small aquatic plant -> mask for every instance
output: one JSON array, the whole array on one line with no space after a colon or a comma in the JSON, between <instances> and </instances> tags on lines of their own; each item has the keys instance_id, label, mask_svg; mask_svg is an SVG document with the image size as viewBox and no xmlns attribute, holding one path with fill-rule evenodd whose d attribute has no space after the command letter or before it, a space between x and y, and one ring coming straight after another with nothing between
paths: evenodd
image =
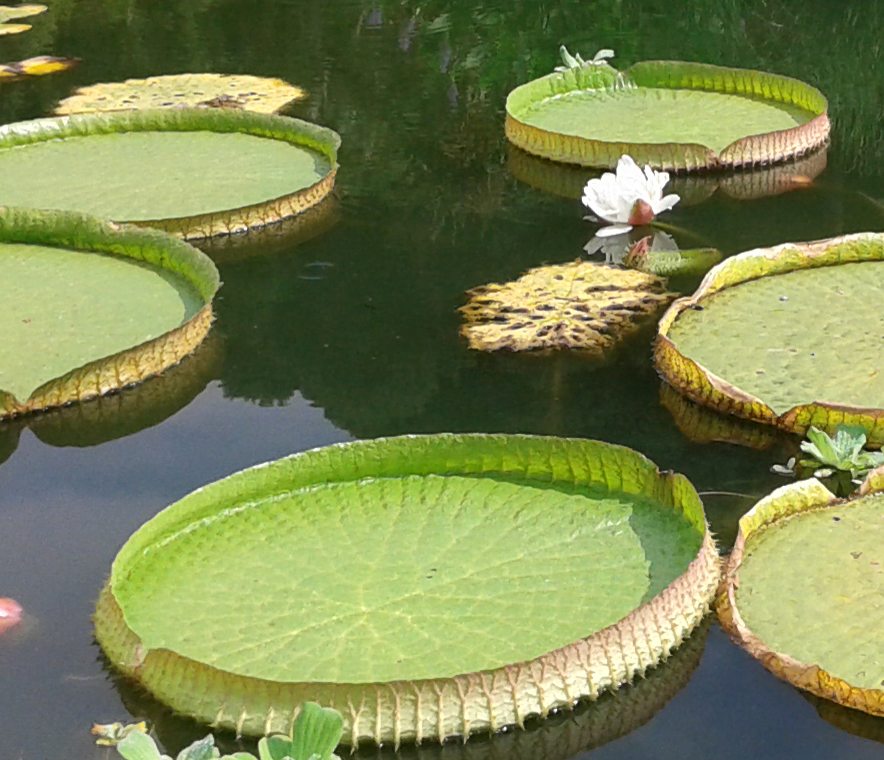
<instances>
[{"instance_id":1,"label":"small aquatic plant","mask_svg":"<svg viewBox=\"0 0 884 760\"><path fill-rule=\"evenodd\" d=\"M303 704L297 718L294 722L291 736L273 735L260 739L258 746L258 760L340 760L334 753L342 735L342 719L337 711L309 702ZM100 737L96 744L115 747L124 760L173 760L170 756L161 753L153 738L146 733L146 725L142 722L128 725L118 723L93 726L92 733ZM214 741L214 737L210 734L179 752L175 760L255 760L255 755L244 751L222 756Z\"/></svg>"},{"instance_id":2,"label":"small aquatic plant","mask_svg":"<svg viewBox=\"0 0 884 760\"><path fill-rule=\"evenodd\" d=\"M770 469L775 473L788 476L827 478L832 477L839 490L851 492L869 472L884 463L884 452L864 450L868 434L863 426L837 425L835 436L830 436L824 431L811 426L807 434L808 441L801 442L800 449L810 457L795 461L796 457L790 458L785 466L776 464Z\"/></svg>"}]
</instances>

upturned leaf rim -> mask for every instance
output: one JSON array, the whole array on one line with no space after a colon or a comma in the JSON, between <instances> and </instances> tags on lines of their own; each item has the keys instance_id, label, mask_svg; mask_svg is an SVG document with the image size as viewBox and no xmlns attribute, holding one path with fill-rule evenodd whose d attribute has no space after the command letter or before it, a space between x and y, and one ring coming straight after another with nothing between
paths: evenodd
<instances>
[{"instance_id":1,"label":"upturned leaf rim","mask_svg":"<svg viewBox=\"0 0 884 760\"><path fill-rule=\"evenodd\" d=\"M307 699L338 710L344 717L344 742L354 746L366 740L380 744L439 739L523 724L530 715L542 715L621 685L667 656L703 619L720 580L720 562L697 493L683 475L660 472L645 456L624 447L594 441L519 435L413 435L336 444L253 467L203 487L170 506L140 528L120 550L98 602L95 617L96 638L113 665L173 709L212 725L249 735L288 731L299 705ZM236 675L189 659L167 649L145 649L138 634L130 628L112 589L132 562L170 535L240 502L255 481L264 495L286 493L318 483L353 482L370 476L518 474L599 485L612 490L650 495L662 506L680 511L697 532L700 548L686 571L661 592L616 623L571 644L527 662L445 678L358 684L281 682ZM611 465L621 460L622 473Z\"/></svg>"},{"instance_id":2,"label":"upturned leaf rim","mask_svg":"<svg viewBox=\"0 0 884 760\"><path fill-rule=\"evenodd\" d=\"M0 243L15 243L59 247L77 251L107 253L162 269L187 282L200 297L204 305L197 313L178 327L143 343L108 356L98 357L36 388L27 399L18 399L11 393L0 389L0 420L96 398L139 383L168 369L196 350L209 332L213 319L212 300L220 285L218 270L207 256L188 244L157 230L118 224L76 212L0 207Z\"/></svg>"},{"instance_id":3,"label":"upturned leaf rim","mask_svg":"<svg viewBox=\"0 0 884 760\"><path fill-rule=\"evenodd\" d=\"M319 153L329 161L330 171L318 181L306 187L296 188L289 194L250 205L188 216L146 220L113 220L119 223L158 229L187 240L226 235L262 227L296 215L316 205L333 191L338 166L337 153L341 140L339 135L331 129L292 117L247 111L209 108L155 109L86 113L42 118L0 126L0 150L69 137L85 137L90 135L132 132L181 132L208 131L224 133L239 133L281 141Z\"/></svg>"},{"instance_id":4,"label":"upturned leaf rim","mask_svg":"<svg viewBox=\"0 0 884 760\"><path fill-rule=\"evenodd\" d=\"M817 88L793 78L761 71L694 62L653 60L637 62L620 73L626 80L643 87L689 89L749 95L800 106L814 115L808 122L788 129L743 136L717 153L707 146L691 142L641 143L604 141L563 134L530 125L519 119L519 113L527 104L578 90L613 87L618 72L608 65L588 64L579 68L555 72L518 86L507 95L505 133L511 143L529 153L558 162L601 168L614 168L622 155L628 154L639 164L676 172L757 166L780 162L809 152L827 141L830 129L827 99Z\"/></svg>"},{"instance_id":5,"label":"upturned leaf rim","mask_svg":"<svg viewBox=\"0 0 884 760\"><path fill-rule=\"evenodd\" d=\"M750 553L752 541L762 530L779 522L801 518L802 514L832 508L849 509L850 505L870 495L881 494L884 489L884 467L879 467L868 475L857 493L847 500L838 498L816 478L797 481L777 489L760 501L741 518L735 544L726 564L722 586L715 603L715 609L722 627L738 645L750 654L775 676L803 690L829 701L873 715L884 717L884 688L874 689L855 686L815 664L804 662L785 652L776 651L754 632L744 619L736 599L740 569Z\"/></svg>"},{"instance_id":6,"label":"upturned leaf rim","mask_svg":"<svg viewBox=\"0 0 884 760\"><path fill-rule=\"evenodd\" d=\"M884 233L861 232L805 243L784 243L768 248L758 248L730 257L711 269L692 296L677 299L660 319L653 347L655 365L663 380L693 401L720 411L803 435L812 425L834 435L839 424L863 426L866 430L869 444L876 446L884 445L884 409L818 401L797 405L779 414L765 401L746 392L679 351L669 336L672 327L682 313L702 307L703 300L723 289L764 276L780 274L798 270L857 262L884 260Z\"/></svg>"}]
</instances>

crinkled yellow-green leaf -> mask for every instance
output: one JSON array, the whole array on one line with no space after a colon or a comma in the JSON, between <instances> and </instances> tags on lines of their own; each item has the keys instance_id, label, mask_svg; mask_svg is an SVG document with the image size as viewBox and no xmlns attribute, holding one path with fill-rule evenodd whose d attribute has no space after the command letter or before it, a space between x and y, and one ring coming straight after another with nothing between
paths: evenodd
<instances>
[{"instance_id":1,"label":"crinkled yellow-green leaf","mask_svg":"<svg viewBox=\"0 0 884 760\"><path fill-rule=\"evenodd\" d=\"M635 327L639 318L655 312L674 297L665 291L665 281L658 277L634 270L626 270L597 263L578 261L572 263L534 268L514 282L481 286L468 291L469 302L459 309L466 319L462 332L472 348L486 351L501 350L522 351L569 348L599 354L613 346L622 335Z\"/></svg>"}]
</instances>

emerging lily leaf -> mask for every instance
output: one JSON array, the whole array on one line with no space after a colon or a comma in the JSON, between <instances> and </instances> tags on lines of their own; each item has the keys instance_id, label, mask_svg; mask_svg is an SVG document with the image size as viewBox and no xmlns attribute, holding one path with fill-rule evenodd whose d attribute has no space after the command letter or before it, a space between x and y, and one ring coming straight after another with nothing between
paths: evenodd
<instances>
[{"instance_id":1,"label":"emerging lily leaf","mask_svg":"<svg viewBox=\"0 0 884 760\"><path fill-rule=\"evenodd\" d=\"M467 292L470 301L459 309L466 319L462 332L473 349L488 351L500 350L523 351L574 349L591 354L601 354L612 347L620 337L634 329L639 318L654 313L675 296L665 291L665 280L649 274L580 260L567 264L541 267L530 270L515 282L480 286Z\"/></svg>"},{"instance_id":2,"label":"emerging lily leaf","mask_svg":"<svg viewBox=\"0 0 884 760\"><path fill-rule=\"evenodd\" d=\"M305 91L282 80L248 75L231 75L210 73L196 74L183 74L156 76L143 79L130 79L123 82L100 83L80 88L71 96L61 101L55 111L56 115L109 111L158 108L211 107L244 110L267 114L278 112L291 103L306 98Z\"/></svg>"},{"instance_id":3,"label":"emerging lily leaf","mask_svg":"<svg viewBox=\"0 0 884 760\"><path fill-rule=\"evenodd\" d=\"M102 746L115 746L133 732L147 733L147 726L145 722L141 721L133 724L124 724L119 722L115 722L110 724L93 724L90 732L97 737L96 744Z\"/></svg>"}]
</instances>

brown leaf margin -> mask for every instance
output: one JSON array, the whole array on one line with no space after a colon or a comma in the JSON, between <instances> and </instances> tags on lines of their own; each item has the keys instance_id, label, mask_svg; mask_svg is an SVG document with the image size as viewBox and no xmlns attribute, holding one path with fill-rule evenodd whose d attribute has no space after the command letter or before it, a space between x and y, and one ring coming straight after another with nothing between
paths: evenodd
<instances>
[{"instance_id":1,"label":"brown leaf margin","mask_svg":"<svg viewBox=\"0 0 884 760\"><path fill-rule=\"evenodd\" d=\"M113 666L177 712L237 734L259 736L274 732L289 733L302 702L311 700L340 711L344 721L343 742L357 748L361 742L402 744L500 730L536 715L543 717L624 684L668 657L704 619L721 580L721 560L704 516L701 500L684 475L660 472L645 456L624 447L592 440L547 438L527 435L441 434L405 436L333 445L295 455L238 473L190 494L147 523L129 539L115 559L111 575L100 594L94 617L96 638ZM611 625L573 643L531 660L488 670L435 679L356 684L282 682L236 674L201 663L164 648L146 649L137 633L130 629L113 591L114 579L125 578L127 565L170 534L241 501L251 479L260 473L263 493L282 493L314 482L347 482L384 473L403 475L430 474L521 475L587 483L629 493L643 493L684 516L702 536L700 549L688 568L663 591Z\"/></svg>"},{"instance_id":2,"label":"brown leaf margin","mask_svg":"<svg viewBox=\"0 0 884 760\"><path fill-rule=\"evenodd\" d=\"M776 426L789 432L804 434L812 425L833 434L839 424L858 425L866 428L869 445L876 446L884 445L884 409L859 407L823 401L816 401L794 407L779 416L768 404L733 385L680 352L668 336L672 326L683 312L701 307L703 299L725 288L764 276L784 273L801 269L866 261L884 261L884 233L856 233L809 243L785 243L771 248L755 249L729 258L709 271L694 294L674 302L660 320L653 350L655 365L662 378L677 390L698 403L747 419Z\"/></svg>"},{"instance_id":3,"label":"brown leaf margin","mask_svg":"<svg viewBox=\"0 0 884 760\"><path fill-rule=\"evenodd\" d=\"M786 519L807 511L823 509L833 506L843 507L847 501L837 498L815 478L794 482L776 490L756 504L740 521L737 539L726 566L724 580L715 605L721 626L739 646L747 651L775 676L819 697L877 716L884 716L884 689L868 689L854 686L824 670L815 664L804 663L784 653L774 651L750 629L744 620L736 603L736 590L739 585L739 571L753 535L761 529L782 519ZM853 501L884 489L884 466L871 472Z\"/></svg>"},{"instance_id":4,"label":"brown leaf margin","mask_svg":"<svg viewBox=\"0 0 884 760\"><path fill-rule=\"evenodd\" d=\"M528 104L578 89L615 86L613 77L618 73L606 65L587 65L580 69L555 72L517 87L507 96L505 132L510 142L527 152L555 161L595 167L614 168L621 155L630 154L639 165L647 164L656 169L687 171L755 166L781 162L808 152L826 143L830 129L826 99L818 89L793 78L758 71L679 61L647 61L637 63L622 72L622 76L640 86L648 87L690 89L741 94L799 106L815 115L808 122L788 129L743 137L732 143L719 154L706 146L695 143L644 143L610 142L557 133L529 125L518 118Z\"/></svg>"}]
</instances>

